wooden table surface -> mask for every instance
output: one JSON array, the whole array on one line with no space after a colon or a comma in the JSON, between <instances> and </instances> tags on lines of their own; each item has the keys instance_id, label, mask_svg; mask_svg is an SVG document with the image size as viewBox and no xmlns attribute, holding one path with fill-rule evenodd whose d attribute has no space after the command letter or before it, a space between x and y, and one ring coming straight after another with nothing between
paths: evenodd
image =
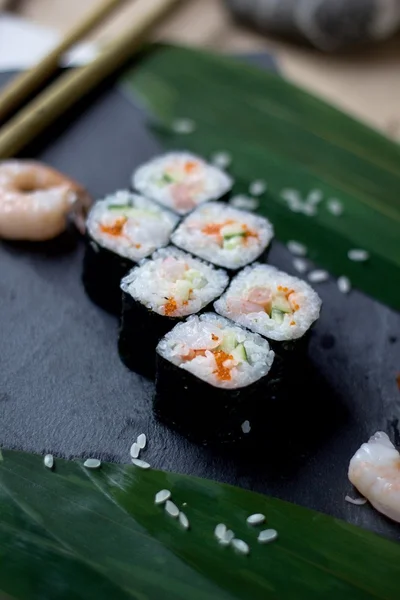
<instances>
[{"instance_id":1,"label":"wooden table surface","mask_svg":"<svg viewBox=\"0 0 400 600\"><path fill-rule=\"evenodd\" d=\"M400 36L382 44L339 55L326 55L309 48L300 47L292 43L262 36L233 22L221 0L186 0L162 25L156 35L164 40L210 48L222 52L247 52L267 50L275 54L284 73L289 79L321 96L345 110L384 132L394 139L400 140ZM14 11L35 22L64 32L99 0L17 0ZM131 0L94 36L101 42L105 42L125 27L127 19L132 19L153 0Z\"/></svg>"}]
</instances>

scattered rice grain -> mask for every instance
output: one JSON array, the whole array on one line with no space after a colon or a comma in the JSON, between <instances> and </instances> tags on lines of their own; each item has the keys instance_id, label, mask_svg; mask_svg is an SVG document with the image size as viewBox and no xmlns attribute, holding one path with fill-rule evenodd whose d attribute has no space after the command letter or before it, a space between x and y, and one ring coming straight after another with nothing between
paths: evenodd
<instances>
[{"instance_id":1,"label":"scattered rice grain","mask_svg":"<svg viewBox=\"0 0 400 600\"><path fill-rule=\"evenodd\" d=\"M364 498L357 498L355 499L347 495L345 497L345 501L355 505L365 505L367 502L368 501Z\"/></svg>"},{"instance_id":2,"label":"scattered rice grain","mask_svg":"<svg viewBox=\"0 0 400 600\"><path fill-rule=\"evenodd\" d=\"M257 209L259 205L259 201L255 198L252 198L243 194L238 195L234 196L230 199L229 203L236 208L252 211Z\"/></svg>"},{"instance_id":3,"label":"scattered rice grain","mask_svg":"<svg viewBox=\"0 0 400 600\"><path fill-rule=\"evenodd\" d=\"M323 197L323 192L318 189L314 189L309 192L309 193L306 199L307 204L316 205L322 201Z\"/></svg>"},{"instance_id":4,"label":"scattered rice grain","mask_svg":"<svg viewBox=\"0 0 400 600\"><path fill-rule=\"evenodd\" d=\"M317 212L317 207L311 204L303 204L302 207L301 211L307 216L314 216Z\"/></svg>"},{"instance_id":5,"label":"scattered rice grain","mask_svg":"<svg viewBox=\"0 0 400 600\"><path fill-rule=\"evenodd\" d=\"M249 193L253 196L260 196L266 192L267 188L267 183L263 180L255 180L250 184L249 189Z\"/></svg>"},{"instance_id":6,"label":"scattered rice grain","mask_svg":"<svg viewBox=\"0 0 400 600\"><path fill-rule=\"evenodd\" d=\"M295 255L300 256L306 256L307 252L307 250L306 246L301 243L294 240L289 240L287 243L287 247L290 252Z\"/></svg>"},{"instance_id":7,"label":"scattered rice grain","mask_svg":"<svg viewBox=\"0 0 400 600\"><path fill-rule=\"evenodd\" d=\"M275 540L278 536L278 532L274 529L267 529L260 532L257 539L259 543L269 543Z\"/></svg>"},{"instance_id":8,"label":"scattered rice grain","mask_svg":"<svg viewBox=\"0 0 400 600\"><path fill-rule=\"evenodd\" d=\"M182 526L184 529L188 530L190 526L189 521L186 515L181 511L180 513L179 511L179 517L178 515L179 522Z\"/></svg>"},{"instance_id":9,"label":"scattered rice grain","mask_svg":"<svg viewBox=\"0 0 400 600\"><path fill-rule=\"evenodd\" d=\"M294 201L301 201L301 196L298 190L290 189L283 189L280 194L281 197L285 200L289 202Z\"/></svg>"},{"instance_id":10,"label":"scattered rice grain","mask_svg":"<svg viewBox=\"0 0 400 600\"><path fill-rule=\"evenodd\" d=\"M363 262L368 260L369 258L369 254L366 250L362 249L352 249L348 251L348 257L351 261L358 262Z\"/></svg>"},{"instance_id":11,"label":"scattered rice grain","mask_svg":"<svg viewBox=\"0 0 400 600\"><path fill-rule=\"evenodd\" d=\"M52 469L54 465L54 459L52 454L46 454L44 458L44 464L47 468Z\"/></svg>"},{"instance_id":12,"label":"scattered rice grain","mask_svg":"<svg viewBox=\"0 0 400 600\"><path fill-rule=\"evenodd\" d=\"M294 258L293 261L293 266L296 271L300 273L305 273L307 270L308 266L306 262L306 261L301 258Z\"/></svg>"},{"instance_id":13,"label":"scattered rice grain","mask_svg":"<svg viewBox=\"0 0 400 600\"><path fill-rule=\"evenodd\" d=\"M241 428L243 433L246 434L250 432L251 430L251 426L249 421L247 420L246 420L242 423Z\"/></svg>"},{"instance_id":14,"label":"scattered rice grain","mask_svg":"<svg viewBox=\"0 0 400 600\"><path fill-rule=\"evenodd\" d=\"M178 517L180 513L179 509L171 500L167 500L165 504L165 510L171 517L176 518Z\"/></svg>"},{"instance_id":15,"label":"scattered rice grain","mask_svg":"<svg viewBox=\"0 0 400 600\"><path fill-rule=\"evenodd\" d=\"M91 469L98 469L101 465L101 461L98 459L88 458L83 464L84 467Z\"/></svg>"},{"instance_id":16,"label":"scattered rice grain","mask_svg":"<svg viewBox=\"0 0 400 600\"><path fill-rule=\"evenodd\" d=\"M132 463L136 466L143 469L148 469L150 468L150 464L145 461L138 459L132 458Z\"/></svg>"},{"instance_id":17,"label":"scattered rice grain","mask_svg":"<svg viewBox=\"0 0 400 600\"><path fill-rule=\"evenodd\" d=\"M158 504L162 504L165 502L171 497L171 493L168 489L163 489L156 493L154 503L160 505Z\"/></svg>"},{"instance_id":18,"label":"scattered rice grain","mask_svg":"<svg viewBox=\"0 0 400 600\"><path fill-rule=\"evenodd\" d=\"M342 276L338 278L337 283L339 291L345 294L349 293L351 289L351 283L348 277L344 276Z\"/></svg>"},{"instance_id":19,"label":"scattered rice grain","mask_svg":"<svg viewBox=\"0 0 400 600\"><path fill-rule=\"evenodd\" d=\"M343 206L341 202L339 200L332 198L327 201L327 209L332 215L337 216L338 216L342 215L343 211Z\"/></svg>"},{"instance_id":20,"label":"scattered rice grain","mask_svg":"<svg viewBox=\"0 0 400 600\"><path fill-rule=\"evenodd\" d=\"M143 449L146 447L147 439L145 434L143 433L137 437L137 444L139 447L139 449Z\"/></svg>"},{"instance_id":21,"label":"scattered rice grain","mask_svg":"<svg viewBox=\"0 0 400 600\"><path fill-rule=\"evenodd\" d=\"M215 537L216 537L220 540L223 538L227 530L226 525L222 523L219 523L215 528L214 533Z\"/></svg>"},{"instance_id":22,"label":"scattered rice grain","mask_svg":"<svg viewBox=\"0 0 400 600\"><path fill-rule=\"evenodd\" d=\"M311 271L308 275L308 280L313 283L318 283L326 281L329 277L329 273L327 271L318 269Z\"/></svg>"},{"instance_id":23,"label":"scattered rice grain","mask_svg":"<svg viewBox=\"0 0 400 600\"><path fill-rule=\"evenodd\" d=\"M246 522L251 525L258 525L264 522L265 522L266 516L260 513L256 513L251 515L246 519Z\"/></svg>"},{"instance_id":24,"label":"scattered rice grain","mask_svg":"<svg viewBox=\"0 0 400 600\"><path fill-rule=\"evenodd\" d=\"M223 536L222 537L219 541L220 544L224 546L228 546L234 538L234 532L231 530L227 529Z\"/></svg>"},{"instance_id":25,"label":"scattered rice grain","mask_svg":"<svg viewBox=\"0 0 400 600\"><path fill-rule=\"evenodd\" d=\"M134 442L131 447L130 450L130 454L131 458L138 458L140 452L140 448L137 442Z\"/></svg>"},{"instance_id":26,"label":"scattered rice grain","mask_svg":"<svg viewBox=\"0 0 400 600\"><path fill-rule=\"evenodd\" d=\"M231 163L232 162L232 158L230 154L229 153L224 151L219 151L221 152L215 152L211 157L211 164L212 164L217 167L222 169L226 169Z\"/></svg>"},{"instance_id":27,"label":"scattered rice grain","mask_svg":"<svg viewBox=\"0 0 400 600\"><path fill-rule=\"evenodd\" d=\"M242 540L234 538L231 542L232 547L238 552L245 555L249 555L250 549L247 543Z\"/></svg>"},{"instance_id":28,"label":"scattered rice grain","mask_svg":"<svg viewBox=\"0 0 400 600\"><path fill-rule=\"evenodd\" d=\"M180 119L175 119L172 123L172 129L175 133L182 134L189 134L194 132L196 128L196 124L195 123L192 119L186 118L178 118Z\"/></svg>"}]
</instances>

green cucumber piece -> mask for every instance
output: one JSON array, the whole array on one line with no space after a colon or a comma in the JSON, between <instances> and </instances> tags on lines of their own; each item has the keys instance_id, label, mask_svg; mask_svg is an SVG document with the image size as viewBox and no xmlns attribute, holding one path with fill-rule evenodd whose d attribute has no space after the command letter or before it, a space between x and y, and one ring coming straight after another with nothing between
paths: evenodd
<instances>
[{"instance_id":1,"label":"green cucumber piece","mask_svg":"<svg viewBox=\"0 0 400 600\"><path fill-rule=\"evenodd\" d=\"M237 247L241 245L241 242L242 236L233 236L235 237L231 237L228 239L224 239L223 246L223 248L229 250L233 250L237 248Z\"/></svg>"},{"instance_id":2,"label":"green cucumber piece","mask_svg":"<svg viewBox=\"0 0 400 600\"><path fill-rule=\"evenodd\" d=\"M233 238L240 237L244 237L246 236L246 232L242 231L240 232L234 233L230 233L223 235L224 240L229 240Z\"/></svg>"},{"instance_id":3,"label":"green cucumber piece","mask_svg":"<svg viewBox=\"0 0 400 600\"><path fill-rule=\"evenodd\" d=\"M161 177L161 181L164 183L173 183L175 181L173 177L167 173L163 173L163 175Z\"/></svg>"},{"instance_id":4,"label":"green cucumber piece","mask_svg":"<svg viewBox=\"0 0 400 600\"><path fill-rule=\"evenodd\" d=\"M229 332L229 331L225 334L224 334L222 343L220 344L219 349L227 353L231 353L236 347L237 345L236 336L234 332Z\"/></svg>"},{"instance_id":5,"label":"green cucumber piece","mask_svg":"<svg viewBox=\"0 0 400 600\"><path fill-rule=\"evenodd\" d=\"M249 362L248 359L245 347L243 343L239 343L236 347L232 352L232 356L237 360L240 362Z\"/></svg>"},{"instance_id":6,"label":"green cucumber piece","mask_svg":"<svg viewBox=\"0 0 400 600\"><path fill-rule=\"evenodd\" d=\"M272 309L276 309L284 313L292 313L293 311L289 301L287 299L284 295L280 294L275 296L272 302Z\"/></svg>"},{"instance_id":7,"label":"green cucumber piece","mask_svg":"<svg viewBox=\"0 0 400 600\"><path fill-rule=\"evenodd\" d=\"M281 324L283 322L284 318L285 312L282 311L276 308L272 308L271 314L271 318L275 320L278 324Z\"/></svg>"},{"instance_id":8,"label":"green cucumber piece","mask_svg":"<svg viewBox=\"0 0 400 600\"><path fill-rule=\"evenodd\" d=\"M115 210L119 211L131 209L132 207L132 205L128 204L112 204L107 206L108 210Z\"/></svg>"}]
</instances>

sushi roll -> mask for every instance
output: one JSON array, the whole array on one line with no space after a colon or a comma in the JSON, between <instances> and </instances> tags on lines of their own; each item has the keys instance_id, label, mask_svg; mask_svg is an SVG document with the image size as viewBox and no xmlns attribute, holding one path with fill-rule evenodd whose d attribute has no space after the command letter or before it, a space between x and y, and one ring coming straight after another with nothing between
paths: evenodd
<instances>
[{"instance_id":1,"label":"sushi roll","mask_svg":"<svg viewBox=\"0 0 400 600\"><path fill-rule=\"evenodd\" d=\"M267 340L214 313L205 313L199 316L191 316L184 322L177 325L161 339L157 347L156 385L154 401L154 409L158 418L192 440L202 443L234 440L241 437L241 424L250 416L257 399L264 404L268 396L274 354Z\"/></svg>"},{"instance_id":2,"label":"sushi roll","mask_svg":"<svg viewBox=\"0 0 400 600\"><path fill-rule=\"evenodd\" d=\"M178 221L177 216L144 197L125 191L119 191L95 204L89 214L87 222L87 240L82 277L85 289L92 301L113 314L119 314L121 307L121 294L120 285L121 279L137 262L150 255L157 249L168 244L170 235Z\"/></svg>"},{"instance_id":3,"label":"sushi roll","mask_svg":"<svg viewBox=\"0 0 400 600\"><path fill-rule=\"evenodd\" d=\"M155 200L164 206L181 215L185 215L204 202L221 198L231 189L233 183L231 177L220 169L209 164L199 157L187 152L171 152L156 158L139 167L132 176L132 183L134 188L146 196Z\"/></svg>"},{"instance_id":4,"label":"sushi roll","mask_svg":"<svg viewBox=\"0 0 400 600\"><path fill-rule=\"evenodd\" d=\"M319 317L321 305L321 300L318 294L304 281L281 271L271 265L256 264L246 268L233 279L225 294L213 304L216 312L267 338L276 354L275 367L279 374L279 378L283 380L295 362L300 368L300 360L307 346L310 328Z\"/></svg>"},{"instance_id":5,"label":"sushi roll","mask_svg":"<svg viewBox=\"0 0 400 600\"><path fill-rule=\"evenodd\" d=\"M171 237L172 242L177 246L216 265L234 272L257 259L266 256L267 250L274 234L273 226L266 218L219 203L211 202L194 211L182 221Z\"/></svg>"},{"instance_id":6,"label":"sushi roll","mask_svg":"<svg viewBox=\"0 0 400 600\"><path fill-rule=\"evenodd\" d=\"M119 351L122 361L131 369L149 377L154 377L155 361L155 349L160 338L178 322L191 315L203 310L222 294L228 283L228 276L225 271L216 268L173 247L158 250L150 259L144 261L123 278L121 285L123 296L119 343Z\"/></svg>"}]
</instances>

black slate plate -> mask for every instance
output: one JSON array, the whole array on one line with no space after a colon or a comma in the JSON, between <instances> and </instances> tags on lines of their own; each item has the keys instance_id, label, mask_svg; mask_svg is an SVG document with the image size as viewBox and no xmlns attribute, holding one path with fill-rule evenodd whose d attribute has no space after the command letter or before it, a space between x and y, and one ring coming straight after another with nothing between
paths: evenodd
<instances>
[{"instance_id":1,"label":"black slate plate","mask_svg":"<svg viewBox=\"0 0 400 600\"><path fill-rule=\"evenodd\" d=\"M319 284L317 288L324 301L322 317L312 334L305 385L295 385L291 403L275 410L263 423L254 423L246 446L214 448L197 447L155 421L151 409L152 383L126 370L118 358L116 341L117 322L88 301L81 285L82 242L68 238L61 247L3 243L0 247L0 444L5 447L69 457L95 456L105 460L129 462L129 447L138 433L146 432L150 441L144 457L155 467L220 480L269 494L328 513L400 540L400 526L390 522L367 506L357 507L344 502L345 495L352 492L347 476L348 462L357 447L377 430L385 430L396 443L400 443L398 426L400 397L395 378L400 362L400 319L397 313L356 291L347 297L339 293L334 282ZM63 119L29 154L64 171L86 185L94 196L99 197L115 189L128 186L132 168L161 150L146 130L144 115L109 83L75 111ZM270 262L292 273L291 255L277 242L270 253Z\"/></svg>"}]
</instances>

